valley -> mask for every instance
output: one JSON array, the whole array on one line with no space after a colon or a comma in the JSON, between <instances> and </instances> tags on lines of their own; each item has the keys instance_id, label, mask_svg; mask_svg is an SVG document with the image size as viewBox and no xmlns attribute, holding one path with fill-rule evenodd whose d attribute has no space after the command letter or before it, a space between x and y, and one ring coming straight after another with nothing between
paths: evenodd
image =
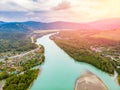
<instances>
[{"instance_id":1,"label":"valley","mask_svg":"<svg viewBox=\"0 0 120 90\"><path fill-rule=\"evenodd\" d=\"M120 0L1 0L0 3L0 90L120 90Z\"/></svg>"},{"instance_id":2,"label":"valley","mask_svg":"<svg viewBox=\"0 0 120 90\"><path fill-rule=\"evenodd\" d=\"M57 25L58 23L58 26L53 28L52 26L44 29L37 27L36 30L34 26L36 23L39 27L39 22L25 22L17 23L19 22L13 23L4 23L7 25L1 24L1 28L2 27L4 26L4 31L0 31L0 46L1 44L0 51L0 81L1 79L0 86L2 88L4 88L4 90L7 90L7 88L20 88L21 90L21 87L11 86L13 83L10 82L9 79L16 78L20 78L26 76L26 78L31 78L25 74L27 72L33 68L38 66L40 73L44 72L48 73L50 71L44 71L46 70L41 71L42 64L43 64L44 62L46 67L50 66L45 62L45 60L49 61L47 57L52 58L48 56L52 54L49 53L47 56L43 54L45 53L43 52L50 52L45 50L46 47L49 51L49 46L51 42L49 42L49 39L45 39L44 38L44 36L49 36L48 34L50 34L50 38L52 40L62 49L68 54L71 58L74 58L72 60L82 63L87 63L93 65L92 70L95 74L98 74L98 79L100 76L100 78L107 86L108 90L114 89L112 88L114 87L110 87L108 82L104 81L105 78L102 77L105 76L98 73L100 72L94 68L97 68L109 74L111 76L105 75L115 86L115 82L112 82L111 77L115 75L115 70L118 74L116 79L116 76L114 81L116 81L119 85L120 83L120 58L119 53L120 53L119 49L120 43L119 36L120 32L119 29L115 30L88 30L87 28L84 30L78 29L76 30L71 28L79 28L79 24L74 23L74 27L72 27L64 29L58 29L60 24L61 26L64 24L66 25L63 27L68 27L68 26L73 24L73 23L61 22L49 23L49 25L52 24ZM22 88L29 88L32 90L34 90L34 84L37 81L33 82L33 78L30 79L32 79L26 87L22 86ZM69 85L64 88L64 89L68 88L71 90L73 90L73 80L71 80L72 89ZM46 87L41 83L44 82L45 81L40 80L41 84L41 88L45 88ZM73 73L77 76L74 77L74 83L79 74L78 73ZM37 74L34 79L39 79L40 75ZM51 83L51 87L47 86L52 89L51 90L55 87ZM15 26L10 28L9 25L9 24L11 24ZM83 73L81 68L80 72L80 76ZM41 42L38 42L38 38L41 38ZM89 64L88 67L87 67L88 71L92 71L89 68ZM36 69L32 70L34 71L30 71L32 76L32 72L36 71ZM43 79L47 77L46 73L45 76L42 76L41 77L43 77ZM85 65L83 71L86 71L85 68L87 65ZM59 57L59 59L65 59L61 57L63 56ZM73 63L73 66L76 67L76 64ZM53 67L55 62L58 63L54 60L53 65ZM27 27L23 26L25 25L29 25ZM7 29L10 29L9 33ZM77 69L78 71L80 70L76 68L75 72ZM8 85L8 82L12 84ZM117 90L118 90L117 84L116 86ZM52 78L48 78L48 80L51 79ZM20 80L20 86L21 84L22 80L21 82ZM54 33L54 35L52 34L50 33ZM68 58L69 61L69 57L64 58ZM61 64L63 63L61 60ZM61 84L62 80L60 80ZM55 88L59 88L61 87L57 87ZM57 53L56 51L55 56ZM53 73L55 73L54 70ZM44 41L42 38L43 37ZM18 77L15 76L17 75Z\"/></svg>"}]
</instances>

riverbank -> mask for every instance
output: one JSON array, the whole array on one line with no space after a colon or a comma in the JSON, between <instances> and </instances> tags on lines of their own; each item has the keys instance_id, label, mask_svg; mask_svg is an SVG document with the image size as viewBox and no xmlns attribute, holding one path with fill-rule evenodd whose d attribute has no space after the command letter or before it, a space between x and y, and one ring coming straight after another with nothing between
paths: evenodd
<instances>
[{"instance_id":1,"label":"riverbank","mask_svg":"<svg viewBox=\"0 0 120 90\"><path fill-rule=\"evenodd\" d=\"M3 90L27 90L31 84L37 77L40 71L39 69L36 69L32 70L28 70L22 74L16 75L14 75L10 77L7 79L3 88Z\"/></svg>"},{"instance_id":2,"label":"riverbank","mask_svg":"<svg viewBox=\"0 0 120 90\"><path fill-rule=\"evenodd\" d=\"M104 83L103 83L101 79L94 74L88 71L87 72L80 76L76 82L75 89L76 90L108 90L108 89Z\"/></svg>"},{"instance_id":3,"label":"riverbank","mask_svg":"<svg viewBox=\"0 0 120 90\"><path fill-rule=\"evenodd\" d=\"M41 73L35 81L30 90L74 90L75 86L76 79L84 72L87 70L91 71L92 72L98 76L105 84L108 88L108 90L120 90L120 88L114 81L112 77L111 77L106 73L89 64L81 62L77 62L61 49L53 42L55 41L50 40L49 37L52 34L44 36L43 37L38 39L37 42L39 44L40 44L44 45L45 49L45 63L40 67L43 69Z\"/></svg>"},{"instance_id":4,"label":"riverbank","mask_svg":"<svg viewBox=\"0 0 120 90\"><path fill-rule=\"evenodd\" d=\"M101 39L91 38L91 33L89 32L85 33L87 32L69 31L63 31L59 33L52 36L51 37L52 40L54 40L54 42L70 56L76 61L83 62L90 64L103 71L107 73L111 76L115 75L114 71L116 71L119 75L120 73L120 69L118 68L117 68L120 64L119 60L120 60L118 56L119 56L119 49L118 45L119 46L118 42L116 42L117 44L114 43L114 41L103 39ZM120 79L116 77L118 82L120 82ZM113 60L112 56L113 57L117 56L117 60L115 57ZM104 42L104 43L102 42L103 40ZM114 51L116 52L113 52Z\"/></svg>"},{"instance_id":5,"label":"riverbank","mask_svg":"<svg viewBox=\"0 0 120 90\"><path fill-rule=\"evenodd\" d=\"M6 79L6 83L5 81L6 84L10 77L13 76L13 79L17 77L18 76L24 75L24 72L31 70L31 68L35 67L36 66L40 65L44 62L45 58L44 53L44 46L43 46L39 44L39 47L38 48L34 50L29 53L28 51L27 54L24 55L20 58L16 60L17 59L13 60L7 60L9 61L5 62L6 64L6 68L5 66L6 70L6 73L4 74L8 74L8 75L6 78L5 75L4 75L0 77L5 77L2 79ZM3 86L3 85L2 83L0 86L1 90ZM14 69L14 71L11 71L11 69ZM3 71L0 73L4 73L5 72ZM10 87L12 86L8 87L8 88L12 88ZM39 75L38 73L37 76ZM15 90L17 89L12 89ZM35 70L34 68L33 70ZM16 78L15 80L17 80ZM11 65L13 66L10 66ZM9 66L11 67L8 67Z\"/></svg>"},{"instance_id":6,"label":"riverbank","mask_svg":"<svg viewBox=\"0 0 120 90\"><path fill-rule=\"evenodd\" d=\"M37 78L41 71L41 68L40 68L38 73L37 76L29 86L27 90L31 90L30 89L32 86L34 82Z\"/></svg>"},{"instance_id":7,"label":"riverbank","mask_svg":"<svg viewBox=\"0 0 120 90\"><path fill-rule=\"evenodd\" d=\"M120 76L119 74L115 80L115 81L120 87Z\"/></svg>"}]
</instances>

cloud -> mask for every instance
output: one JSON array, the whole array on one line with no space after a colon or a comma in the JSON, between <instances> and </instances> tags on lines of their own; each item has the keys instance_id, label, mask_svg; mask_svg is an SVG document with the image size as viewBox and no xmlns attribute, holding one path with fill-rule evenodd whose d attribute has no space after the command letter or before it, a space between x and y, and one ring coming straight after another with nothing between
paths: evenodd
<instances>
[{"instance_id":1,"label":"cloud","mask_svg":"<svg viewBox=\"0 0 120 90\"><path fill-rule=\"evenodd\" d=\"M0 17L0 21L8 21L9 19L4 17Z\"/></svg>"},{"instance_id":2,"label":"cloud","mask_svg":"<svg viewBox=\"0 0 120 90\"><path fill-rule=\"evenodd\" d=\"M84 22L93 21L101 19L109 18L120 17L120 4L119 6L120 0L0 0L0 20L16 21L29 20L48 22L53 21L63 21L80 22Z\"/></svg>"},{"instance_id":3,"label":"cloud","mask_svg":"<svg viewBox=\"0 0 120 90\"><path fill-rule=\"evenodd\" d=\"M60 0L0 0L0 11L46 11L51 9L52 7L60 2Z\"/></svg>"},{"instance_id":4,"label":"cloud","mask_svg":"<svg viewBox=\"0 0 120 90\"><path fill-rule=\"evenodd\" d=\"M71 3L67 1L62 1L62 2L57 5L58 6L53 7L53 10L63 10L71 8Z\"/></svg>"},{"instance_id":5,"label":"cloud","mask_svg":"<svg viewBox=\"0 0 120 90\"><path fill-rule=\"evenodd\" d=\"M3 11L5 12L0 12L0 21L14 21L12 22L17 21L17 22L24 21L43 21L41 22L47 21L48 15L49 17L48 12L19 12L13 11L7 12L9 11Z\"/></svg>"},{"instance_id":6,"label":"cloud","mask_svg":"<svg viewBox=\"0 0 120 90\"><path fill-rule=\"evenodd\" d=\"M25 15L27 16L31 16L35 14L34 12L29 12Z\"/></svg>"}]
</instances>

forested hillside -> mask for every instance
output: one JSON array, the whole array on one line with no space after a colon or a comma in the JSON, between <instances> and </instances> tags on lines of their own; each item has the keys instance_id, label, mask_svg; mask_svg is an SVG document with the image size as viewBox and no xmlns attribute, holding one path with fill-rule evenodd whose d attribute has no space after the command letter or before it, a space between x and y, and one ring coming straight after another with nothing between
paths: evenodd
<instances>
[{"instance_id":1,"label":"forested hillside","mask_svg":"<svg viewBox=\"0 0 120 90\"><path fill-rule=\"evenodd\" d=\"M5 32L0 32L0 54L4 53L9 54L7 53L8 51L10 56L12 53L12 55L26 51L28 51L36 48L38 46L36 44L32 43L31 44L31 40L30 37L28 33L24 33L12 32L11 33Z\"/></svg>"}]
</instances>

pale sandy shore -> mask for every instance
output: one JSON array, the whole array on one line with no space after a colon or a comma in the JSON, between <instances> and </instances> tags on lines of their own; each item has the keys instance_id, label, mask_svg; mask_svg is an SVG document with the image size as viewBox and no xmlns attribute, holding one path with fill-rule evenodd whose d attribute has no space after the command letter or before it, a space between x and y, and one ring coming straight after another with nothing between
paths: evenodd
<instances>
[{"instance_id":1,"label":"pale sandy shore","mask_svg":"<svg viewBox=\"0 0 120 90\"><path fill-rule=\"evenodd\" d=\"M1 81L0 82L0 90L3 90L4 82L6 81L3 80Z\"/></svg>"},{"instance_id":2,"label":"pale sandy shore","mask_svg":"<svg viewBox=\"0 0 120 90\"><path fill-rule=\"evenodd\" d=\"M116 77L115 82L120 86L119 82L118 81L118 77L117 79Z\"/></svg>"},{"instance_id":3,"label":"pale sandy shore","mask_svg":"<svg viewBox=\"0 0 120 90\"><path fill-rule=\"evenodd\" d=\"M94 74L90 72L87 72L85 73L81 76L80 76L76 82L75 89L76 90L108 90L108 89L104 83L103 84L102 80L99 80L101 79Z\"/></svg>"}]
</instances>

